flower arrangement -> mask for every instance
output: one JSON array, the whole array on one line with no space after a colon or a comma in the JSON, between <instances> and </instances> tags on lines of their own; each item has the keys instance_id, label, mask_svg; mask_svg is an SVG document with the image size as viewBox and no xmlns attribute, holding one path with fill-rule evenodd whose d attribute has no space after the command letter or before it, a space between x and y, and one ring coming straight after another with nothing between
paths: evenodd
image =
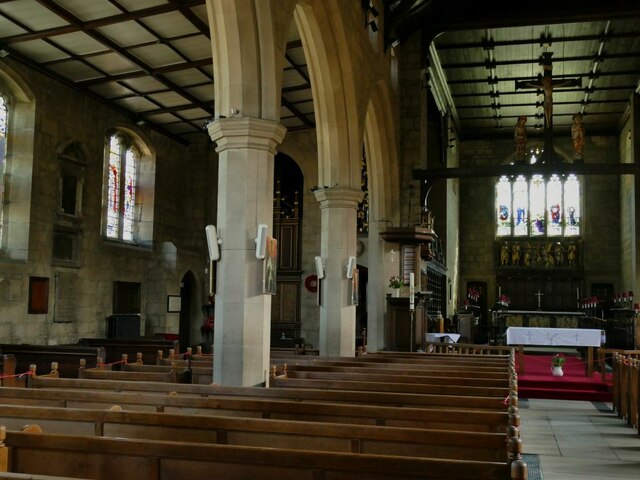
<instances>
[{"instance_id":1,"label":"flower arrangement","mask_svg":"<svg viewBox=\"0 0 640 480\"><path fill-rule=\"evenodd\" d=\"M508 296L503 294L504 295L500 295L498 302L501 305L508 307L510 303L510 300Z\"/></svg>"},{"instance_id":2,"label":"flower arrangement","mask_svg":"<svg viewBox=\"0 0 640 480\"><path fill-rule=\"evenodd\" d=\"M389 287L392 288L399 288L403 287L404 283L402 279L398 276L391 276L389 279Z\"/></svg>"},{"instance_id":3,"label":"flower arrangement","mask_svg":"<svg viewBox=\"0 0 640 480\"><path fill-rule=\"evenodd\" d=\"M554 354L552 358L552 367L562 367L564 364L566 359L564 355L562 354Z\"/></svg>"}]
</instances>

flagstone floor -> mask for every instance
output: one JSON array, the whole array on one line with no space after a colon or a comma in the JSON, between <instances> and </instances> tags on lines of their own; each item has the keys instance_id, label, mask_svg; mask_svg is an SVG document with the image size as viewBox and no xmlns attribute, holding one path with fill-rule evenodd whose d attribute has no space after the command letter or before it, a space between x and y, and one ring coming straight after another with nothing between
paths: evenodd
<instances>
[{"instance_id":1,"label":"flagstone floor","mask_svg":"<svg viewBox=\"0 0 640 480\"><path fill-rule=\"evenodd\" d=\"M564 400L530 399L520 399L521 435L525 454L538 454L540 460L543 480L640 480L640 437L637 430L632 428L610 410L612 404L606 403Z\"/></svg>"}]
</instances>

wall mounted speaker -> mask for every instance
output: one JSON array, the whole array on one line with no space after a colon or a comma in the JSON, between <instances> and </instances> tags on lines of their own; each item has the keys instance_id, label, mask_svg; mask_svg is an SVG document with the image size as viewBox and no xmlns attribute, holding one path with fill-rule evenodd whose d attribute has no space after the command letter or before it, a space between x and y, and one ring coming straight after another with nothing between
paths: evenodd
<instances>
[{"instance_id":1,"label":"wall mounted speaker","mask_svg":"<svg viewBox=\"0 0 640 480\"><path fill-rule=\"evenodd\" d=\"M255 240L256 244L256 259L264 259L266 254L266 242L268 225L264 224L259 224L257 230L257 235Z\"/></svg>"},{"instance_id":2,"label":"wall mounted speaker","mask_svg":"<svg viewBox=\"0 0 640 480\"><path fill-rule=\"evenodd\" d=\"M315 262L316 274L319 280L324 278L324 269L323 258L320 256L315 256Z\"/></svg>"},{"instance_id":3,"label":"wall mounted speaker","mask_svg":"<svg viewBox=\"0 0 640 480\"><path fill-rule=\"evenodd\" d=\"M356 267L357 265L355 256L350 256L348 260L346 274L347 278L352 278L353 276L353 271Z\"/></svg>"},{"instance_id":4,"label":"wall mounted speaker","mask_svg":"<svg viewBox=\"0 0 640 480\"><path fill-rule=\"evenodd\" d=\"M215 261L219 260L220 257L219 242L217 235L216 225L206 225L205 230L210 260Z\"/></svg>"}]
</instances>

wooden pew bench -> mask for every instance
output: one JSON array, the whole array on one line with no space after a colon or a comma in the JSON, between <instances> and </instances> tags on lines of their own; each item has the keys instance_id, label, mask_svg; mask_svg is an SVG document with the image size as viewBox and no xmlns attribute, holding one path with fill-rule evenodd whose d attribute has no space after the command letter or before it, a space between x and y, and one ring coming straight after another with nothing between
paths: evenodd
<instances>
[{"instance_id":1,"label":"wooden pew bench","mask_svg":"<svg viewBox=\"0 0 640 480\"><path fill-rule=\"evenodd\" d=\"M501 399L507 398L510 392L509 387L491 387L456 385L448 385L401 382L394 382L396 378L407 379L407 377L387 376L386 380L381 378L377 381L357 380L358 376L346 373L318 372L306 372L306 376L297 376L294 370L291 377L275 377L270 380L270 386L274 388L294 388L343 390L389 392L415 394L427 394L453 396L494 397Z\"/></svg>"},{"instance_id":2,"label":"wooden pew bench","mask_svg":"<svg viewBox=\"0 0 640 480\"><path fill-rule=\"evenodd\" d=\"M25 386L25 379L16 377L16 360L14 355L10 354L6 354L4 355L0 355L0 386L14 387L21 386Z\"/></svg>"},{"instance_id":3,"label":"wooden pew bench","mask_svg":"<svg viewBox=\"0 0 640 480\"><path fill-rule=\"evenodd\" d=\"M308 360L299 360L291 359L291 361L282 362L279 360L272 362L272 369L274 365L277 372L283 372L285 363L288 366L307 366L310 368L316 367L323 368L338 368L345 372L349 371L355 373L369 374L374 373L400 375L422 375L432 377L447 378L452 377L462 377L472 375L476 377L480 376L484 379L491 380L498 380L508 382L512 376L507 369L501 368L482 368L478 369L466 366L432 365L427 366L411 364L385 364L344 362L340 360L335 360L313 361L310 356Z\"/></svg>"},{"instance_id":4,"label":"wooden pew bench","mask_svg":"<svg viewBox=\"0 0 640 480\"><path fill-rule=\"evenodd\" d=\"M114 380L120 382L140 382L187 383L186 376L184 372L178 372L174 367L166 371L159 372L139 371L128 371L120 370L121 366L116 370L112 369L111 365L92 368L86 368L82 360L78 372L78 378L83 379ZM191 382L190 376L187 382Z\"/></svg>"},{"instance_id":5,"label":"wooden pew bench","mask_svg":"<svg viewBox=\"0 0 640 480\"><path fill-rule=\"evenodd\" d=\"M307 400L301 401L295 397L264 398L248 396L190 396L135 392L125 392L67 389L31 389L5 388L0 390L0 405L28 405L90 409L105 409L118 405L127 410L188 414L237 416L255 418L269 418L285 420L350 423L354 424L482 432L505 433L508 426L520 426L516 408L508 412L504 406L499 410L433 408L424 406L418 407L399 407L351 403L337 399L333 403ZM278 393L288 393L279 389Z\"/></svg>"},{"instance_id":6,"label":"wooden pew bench","mask_svg":"<svg viewBox=\"0 0 640 480\"><path fill-rule=\"evenodd\" d=\"M16 360L16 372L20 373L28 371L31 365L36 365L37 371L42 372L48 371L52 362L57 362L60 376L67 378L77 378L80 359L85 359L87 366L91 368L96 367L105 357L105 352L103 348L78 345L72 345L48 346L23 344L19 345L5 344L0 344L0 354L10 354L15 356Z\"/></svg>"},{"instance_id":7,"label":"wooden pew bench","mask_svg":"<svg viewBox=\"0 0 640 480\"><path fill-rule=\"evenodd\" d=\"M625 420L628 425L637 429L640 434L640 420L639 416L640 408L640 397L639 393L640 375L640 353L625 354L627 355L615 353L613 361L613 406L619 417Z\"/></svg>"},{"instance_id":8,"label":"wooden pew bench","mask_svg":"<svg viewBox=\"0 0 640 480\"><path fill-rule=\"evenodd\" d=\"M124 353L131 358L135 358L137 353L141 353L143 362L150 364L155 364L159 349L167 356L170 350L180 353L178 340L167 340L152 338L137 337L133 338L116 338L112 339L96 338L83 338L78 341L78 345L102 348L105 352L104 363L111 363L119 361Z\"/></svg>"},{"instance_id":9,"label":"wooden pew bench","mask_svg":"<svg viewBox=\"0 0 640 480\"><path fill-rule=\"evenodd\" d=\"M377 454L487 461L508 462L506 433L487 433L463 431L453 431L330 423L216 416L189 415L113 410L70 409L50 407L17 406L3 405L0 411L0 423L11 429L19 430L25 424L38 424L49 433L158 440L169 439L176 441L326 451L367 454Z\"/></svg>"},{"instance_id":10,"label":"wooden pew bench","mask_svg":"<svg viewBox=\"0 0 640 480\"><path fill-rule=\"evenodd\" d=\"M173 370L177 371L184 377L185 381L180 383L188 383L208 385L212 383L213 379L213 366L201 366L200 362L192 366L187 362L181 370L177 366L175 361L170 365L150 365L134 363L121 365L121 371L142 372L163 373L167 373ZM190 381L186 381L190 378Z\"/></svg>"},{"instance_id":11,"label":"wooden pew bench","mask_svg":"<svg viewBox=\"0 0 640 480\"><path fill-rule=\"evenodd\" d=\"M175 392L180 395L201 396L242 396L252 398L294 398L299 401L330 402L343 402L378 405L443 408L462 408L478 410L506 410L507 404L517 406L517 397L511 395L509 399L497 397L477 397L424 394L365 391L335 391L312 389L252 388L240 387L225 387L214 385L201 385L171 384L160 382L120 382L112 380L52 379L38 377L29 385L33 388L66 388L156 393L166 393Z\"/></svg>"},{"instance_id":12,"label":"wooden pew bench","mask_svg":"<svg viewBox=\"0 0 640 480\"><path fill-rule=\"evenodd\" d=\"M520 459L513 466L506 463L346 453L224 445L209 445L190 442L139 440L7 431L5 442L10 451L9 471L21 473L85 476L99 480L120 480L197 478L238 479L269 476L283 480L309 480L345 478L367 480L395 480L415 478L448 479L503 479L522 480L526 478L527 468Z\"/></svg>"},{"instance_id":13,"label":"wooden pew bench","mask_svg":"<svg viewBox=\"0 0 640 480\"><path fill-rule=\"evenodd\" d=\"M505 387L509 385L507 378L488 378L478 377L463 370L457 372L453 375L432 375L427 371L420 370L414 371L403 371L384 369L349 367L341 367L317 365L292 365L288 364L283 367L283 372L287 378L316 378L349 379L363 381L386 381L427 384L480 386L489 387Z\"/></svg>"}]
</instances>

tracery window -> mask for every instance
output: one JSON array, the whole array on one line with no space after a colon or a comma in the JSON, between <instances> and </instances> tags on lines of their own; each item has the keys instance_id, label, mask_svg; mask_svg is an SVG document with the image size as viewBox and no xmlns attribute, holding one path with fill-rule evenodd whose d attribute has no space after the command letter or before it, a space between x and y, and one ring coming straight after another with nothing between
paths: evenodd
<instances>
[{"instance_id":1,"label":"tracery window","mask_svg":"<svg viewBox=\"0 0 640 480\"><path fill-rule=\"evenodd\" d=\"M105 197L105 234L107 238L123 240L129 242L135 241L136 221L136 196L138 179L137 175L140 158L140 151L127 136L120 133L116 133L110 136L107 151L107 164Z\"/></svg>"},{"instance_id":2,"label":"tracery window","mask_svg":"<svg viewBox=\"0 0 640 480\"><path fill-rule=\"evenodd\" d=\"M9 113L7 104L7 100L0 92L0 240L2 239L3 219L4 221L3 214L5 201L4 194L4 179L6 168L6 159L8 127L8 117Z\"/></svg>"},{"instance_id":3,"label":"tracery window","mask_svg":"<svg viewBox=\"0 0 640 480\"><path fill-rule=\"evenodd\" d=\"M546 177L540 174L535 174L529 177L520 174L514 178L503 176L497 180L495 194L496 226L496 236L501 237L564 237L579 236L581 232L581 191L579 178L573 174L563 176L555 174ZM530 154L530 162L534 165L542 152L538 149L531 149Z\"/></svg>"}]
</instances>

